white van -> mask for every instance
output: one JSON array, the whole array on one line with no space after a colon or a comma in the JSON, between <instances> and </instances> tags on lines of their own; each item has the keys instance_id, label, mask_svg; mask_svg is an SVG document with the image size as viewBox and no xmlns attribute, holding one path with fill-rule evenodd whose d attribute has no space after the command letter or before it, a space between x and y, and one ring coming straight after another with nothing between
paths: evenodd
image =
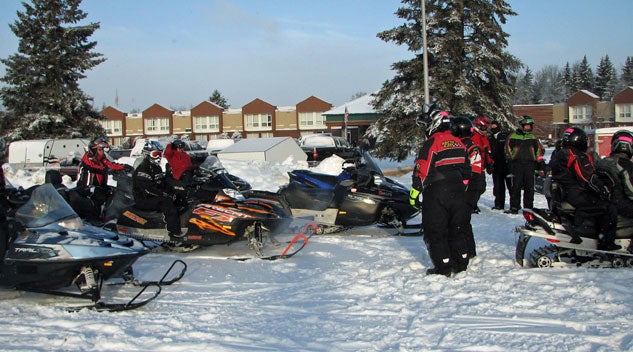
<instances>
[{"instance_id":1,"label":"white van","mask_svg":"<svg viewBox=\"0 0 633 352\"><path fill-rule=\"evenodd\" d=\"M40 140L26 140L14 141L9 144L8 153L8 161L11 166L20 169L26 169L30 170L44 167L59 169L62 174L66 174L70 176L74 179L77 175L78 163L87 149L90 141L86 139L42 139Z\"/></svg>"}]
</instances>

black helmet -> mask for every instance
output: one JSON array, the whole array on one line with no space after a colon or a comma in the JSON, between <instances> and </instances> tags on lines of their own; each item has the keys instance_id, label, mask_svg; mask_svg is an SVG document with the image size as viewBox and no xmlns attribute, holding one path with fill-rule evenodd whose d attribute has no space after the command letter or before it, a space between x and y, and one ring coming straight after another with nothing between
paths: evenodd
<instances>
[{"instance_id":1,"label":"black helmet","mask_svg":"<svg viewBox=\"0 0 633 352\"><path fill-rule=\"evenodd\" d=\"M459 138L468 137L473 135L473 124L471 120L467 117L463 116L456 116L451 118L451 132L454 136Z\"/></svg>"},{"instance_id":2,"label":"black helmet","mask_svg":"<svg viewBox=\"0 0 633 352\"><path fill-rule=\"evenodd\" d=\"M611 153L625 153L630 159L633 155L633 133L627 130L620 130L615 133L612 137L611 144Z\"/></svg>"},{"instance_id":3,"label":"black helmet","mask_svg":"<svg viewBox=\"0 0 633 352\"><path fill-rule=\"evenodd\" d=\"M184 148L185 146L185 142L179 139L176 139L172 141L172 147L177 149L180 148Z\"/></svg>"},{"instance_id":4,"label":"black helmet","mask_svg":"<svg viewBox=\"0 0 633 352\"><path fill-rule=\"evenodd\" d=\"M151 162L158 164L160 162L162 154L163 149L162 147L158 142L154 141L146 141L144 145L142 150L142 154L147 158L149 158Z\"/></svg>"},{"instance_id":5,"label":"black helmet","mask_svg":"<svg viewBox=\"0 0 633 352\"><path fill-rule=\"evenodd\" d=\"M571 147L576 148L582 151L586 151L588 146L588 138L584 130L578 127L572 127L565 130L563 135L561 139L563 148L567 147Z\"/></svg>"},{"instance_id":6,"label":"black helmet","mask_svg":"<svg viewBox=\"0 0 633 352\"><path fill-rule=\"evenodd\" d=\"M107 151L110 147L107 138L103 137L98 137L89 143L89 147L92 151L96 151L98 149L102 149Z\"/></svg>"}]
</instances>

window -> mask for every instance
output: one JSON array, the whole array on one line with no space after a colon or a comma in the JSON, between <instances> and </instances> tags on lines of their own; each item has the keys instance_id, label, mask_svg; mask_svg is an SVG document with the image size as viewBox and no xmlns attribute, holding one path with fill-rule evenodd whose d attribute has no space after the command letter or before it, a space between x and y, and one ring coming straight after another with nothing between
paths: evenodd
<instances>
[{"instance_id":1,"label":"window","mask_svg":"<svg viewBox=\"0 0 633 352\"><path fill-rule=\"evenodd\" d=\"M102 127L106 130L109 135L122 135L122 121L120 120L108 120L104 121L100 121Z\"/></svg>"},{"instance_id":2,"label":"window","mask_svg":"<svg viewBox=\"0 0 633 352\"><path fill-rule=\"evenodd\" d=\"M169 132L169 118L152 118L145 120L145 133L150 134L158 134L166 132Z\"/></svg>"},{"instance_id":3,"label":"window","mask_svg":"<svg viewBox=\"0 0 633 352\"><path fill-rule=\"evenodd\" d=\"M245 116L246 130L269 130L272 126L272 114L249 114Z\"/></svg>"},{"instance_id":4,"label":"window","mask_svg":"<svg viewBox=\"0 0 633 352\"><path fill-rule=\"evenodd\" d=\"M626 118L630 119L632 116L632 108L633 104L623 104L619 105L619 114L618 114L620 118Z\"/></svg>"},{"instance_id":5,"label":"window","mask_svg":"<svg viewBox=\"0 0 633 352\"><path fill-rule=\"evenodd\" d=\"M298 117L299 119L299 127L305 129L318 129L326 127L325 122L326 118L319 112L301 112Z\"/></svg>"},{"instance_id":6,"label":"window","mask_svg":"<svg viewBox=\"0 0 633 352\"><path fill-rule=\"evenodd\" d=\"M194 118L194 131L198 133L203 132L219 132L219 123L220 119L219 116L198 116Z\"/></svg>"},{"instance_id":7,"label":"window","mask_svg":"<svg viewBox=\"0 0 633 352\"><path fill-rule=\"evenodd\" d=\"M592 109L590 105L581 105L579 106L575 106L571 107L571 121L569 122L572 122L576 120L590 120L592 115Z\"/></svg>"}]
</instances>

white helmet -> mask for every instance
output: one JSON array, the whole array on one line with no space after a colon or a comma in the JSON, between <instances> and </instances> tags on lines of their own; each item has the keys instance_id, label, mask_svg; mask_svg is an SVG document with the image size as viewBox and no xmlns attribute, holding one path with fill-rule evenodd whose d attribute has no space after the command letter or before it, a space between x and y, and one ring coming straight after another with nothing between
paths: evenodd
<instances>
[{"instance_id":1,"label":"white helmet","mask_svg":"<svg viewBox=\"0 0 633 352\"><path fill-rule=\"evenodd\" d=\"M451 127L451 122L448 112L444 111L437 110L430 113L430 123L427 128L427 135L429 136L435 133L435 132L447 130Z\"/></svg>"}]
</instances>

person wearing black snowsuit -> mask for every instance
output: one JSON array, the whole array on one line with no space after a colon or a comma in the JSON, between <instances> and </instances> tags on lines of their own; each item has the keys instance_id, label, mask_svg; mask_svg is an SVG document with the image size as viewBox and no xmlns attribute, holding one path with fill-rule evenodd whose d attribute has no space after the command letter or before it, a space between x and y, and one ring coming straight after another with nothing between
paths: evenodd
<instances>
[{"instance_id":1,"label":"person wearing black snowsuit","mask_svg":"<svg viewBox=\"0 0 633 352\"><path fill-rule=\"evenodd\" d=\"M521 191L523 191L523 208L533 209L535 177L535 170L544 170L543 149L540 143L532 131L534 120L526 114L520 122L521 127L508 137L506 144L506 154L512 179L512 186L510 194L510 209L505 212L517 215L520 208L521 202Z\"/></svg>"},{"instance_id":2,"label":"person wearing black snowsuit","mask_svg":"<svg viewBox=\"0 0 633 352\"><path fill-rule=\"evenodd\" d=\"M415 162L412 180L411 199L417 199L422 192L422 204L424 240L434 268L428 269L426 274L438 274L448 276L466 270L468 265L468 247L466 238L469 224L469 220L472 210L466 200L466 189L471 171L464 145L459 139L451 134L449 115L443 111L431 111L427 120L429 137L423 144Z\"/></svg>"},{"instance_id":3,"label":"person wearing black snowsuit","mask_svg":"<svg viewBox=\"0 0 633 352\"><path fill-rule=\"evenodd\" d=\"M175 197L168 193L169 189L165 182L165 175L159 165L162 151L154 149L152 145L148 143L147 150L143 150L144 157L142 161L134 171L132 176L133 184L133 192L136 208L144 210L159 210L163 213L170 238L182 238L179 215L174 204Z\"/></svg>"},{"instance_id":4,"label":"person wearing black snowsuit","mask_svg":"<svg viewBox=\"0 0 633 352\"><path fill-rule=\"evenodd\" d=\"M553 180L558 184L562 191L562 201L566 201L576 208L574 217L575 225L580 225L585 218L594 217L601 235L598 242L598 250L615 250L621 248L614 243L617 218L617 211L614 205L609 201L610 193L607 187L600 179L596 173L593 155L587 152L587 137L584 131L576 126L565 130L562 139L562 149L554 155L550 163ZM580 237L574 236L571 243L581 243Z\"/></svg>"},{"instance_id":5,"label":"person wearing black snowsuit","mask_svg":"<svg viewBox=\"0 0 633 352\"><path fill-rule=\"evenodd\" d=\"M500 124L496 121L492 121L490 128L491 136L490 134L489 140L491 147L491 156L494 162L491 172L492 173L493 187L494 203L493 210L505 210L506 191L510 191L512 186L511 179L508 177L509 173L509 169L505 153L505 147L508 135L508 133L501 130Z\"/></svg>"},{"instance_id":6,"label":"person wearing black snowsuit","mask_svg":"<svg viewBox=\"0 0 633 352\"><path fill-rule=\"evenodd\" d=\"M596 165L596 169L607 173L613 183L611 187L611 202L615 204L619 216L629 218L633 218L633 161L630 160L633 155L633 133L627 130L623 130L615 133L612 137L611 148L611 152L609 156L597 161Z\"/></svg>"}]
</instances>

